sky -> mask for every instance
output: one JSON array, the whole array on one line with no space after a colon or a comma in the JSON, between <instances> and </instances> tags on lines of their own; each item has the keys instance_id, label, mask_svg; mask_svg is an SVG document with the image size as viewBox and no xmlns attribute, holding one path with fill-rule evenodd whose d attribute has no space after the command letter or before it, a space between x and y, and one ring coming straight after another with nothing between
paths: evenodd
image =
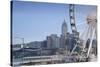
<instances>
[{"instance_id":1,"label":"sky","mask_svg":"<svg viewBox=\"0 0 100 67\"><path fill-rule=\"evenodd\" d=\"M27 42L36 41L42 41L46 39L46 37L52 34L57 34L59 37L61 33L61 26L64 20L64 18L66 22L68 27L68 32L72 33L71 32L70 22L69 19L70 21L69 14L69 4L65 4L49 3L37 2L33 2L17 1L13 1L12 18L12 31L13 41L14 45L16 43L20 43L22 42L21 38L25 38L24 39L27 44ZM75 18L77 29L80 33L82 32L86 25L86 19L87 15L92 14L97 15L97 7L92 5L75 5Z\"/></svg>"}]
</instances>

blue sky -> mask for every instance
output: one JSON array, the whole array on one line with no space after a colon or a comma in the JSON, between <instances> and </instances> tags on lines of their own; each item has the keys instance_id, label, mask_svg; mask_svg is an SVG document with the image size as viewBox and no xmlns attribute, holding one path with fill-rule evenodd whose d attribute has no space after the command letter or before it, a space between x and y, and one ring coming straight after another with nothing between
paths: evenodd
<instances>
[{"instance_id":1,"label":"blue sky","mask_svg":"<svg viewBox=\"0 0 100 67\"><path fill-rule=\"evenodd\" d=\"M25 38L25 42L37 41L41 41L46 39L46 35L47 36L51 34L57 34L59 36L61 33L61 26L64 20L65 19L68 26L68 31L71 32L71 29L69 19L69 5L67 4L62 4L48 3L30 2L18 1L14 1L13 4L13 12L12 17L13 15L13 22L12 20L13 26L13 37L14 41L12 42L16 43L20 43L22 41L19 39L15 37ZM75 12L76 20L77 28L79 32L82 32L83 29L86 25L86 17L87 15L93 13L91 14L96 14L97 10L96 6L82 5L76 5L75 8Z\"/></svg>"}]
</instances>

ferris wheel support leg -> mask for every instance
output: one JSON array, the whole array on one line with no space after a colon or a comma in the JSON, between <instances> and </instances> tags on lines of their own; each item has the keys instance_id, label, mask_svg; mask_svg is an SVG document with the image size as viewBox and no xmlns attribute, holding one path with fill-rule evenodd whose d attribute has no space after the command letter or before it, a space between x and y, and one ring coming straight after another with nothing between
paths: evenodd
<instances>
[{"instance_id":1,"label":"ferris wheel support leg","mask_svg":"<svg viewBox=\"0 0 100 67\"><path fill-rule=\"evenodd\" d=\"M92 36L90 40L89 49L88 47L87 57L89 57L90 51L92 47L92 44L95 33L95 29L94 28Z\"/></svg>"},{"instance_id":2,"label":"ferris wheel support leg","mask_svg":"<svg viewBox=\"0 0 100 67\"><path fill-rule=\"evenodd\" d=\"M83 52L85 50L86 44L87 39L88 41L89 36L89 32L90 28L89 26L85 35L86 40L86 41L85 40L83 43ZM85 31L84 30L84 32L85 32Z\"/></svg>"},{"instance_id":3,"label":"ferris wheel support leg","mask_svg":"<svg viewBox=\"0 0 100 67\"><path fill-rule=\"evenodd\" d=\"M71 52L71 56L72 54L76 48L77 47L77 43L72 50Z\"/></svg>"}]
</instances>

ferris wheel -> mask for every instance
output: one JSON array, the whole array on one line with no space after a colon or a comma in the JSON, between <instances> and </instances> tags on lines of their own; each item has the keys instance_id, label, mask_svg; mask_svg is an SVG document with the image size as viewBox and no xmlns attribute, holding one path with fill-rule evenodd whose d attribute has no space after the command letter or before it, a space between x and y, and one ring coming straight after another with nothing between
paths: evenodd
<instances>
[{"instance_id":1,"label":"ferris wheel","mask_svg":"<svg viewBox=\"0 0 100 67\"><path fill-rule=\"evenodd\" d=\"M95 39L97 39L97 18L94 14L93 16L92 14L87 16L86 21L87 21L86 24L87 25L84 30L82 34L80 36L78 32L77 33L77 28L75 18L75 5L74 4L70 4L69 7L69 12L70 20L70 24L72 32L73 35L74 33L74 37L78 38L76 39L76 43L71 52L71 56L75 51L75 50L77 47L81 48L80 51L82 51L77 54L79 54L81 58L80 57L80 61L84 55L86 58L87 58L91 56L92 52L90 51L92 51L93 41ZM87 49L86 47L87 45L86 46L88 40L89 40L89 44ZM84 42L80 43L80 41L81 40Z\"/></svg>"}]
</instances>

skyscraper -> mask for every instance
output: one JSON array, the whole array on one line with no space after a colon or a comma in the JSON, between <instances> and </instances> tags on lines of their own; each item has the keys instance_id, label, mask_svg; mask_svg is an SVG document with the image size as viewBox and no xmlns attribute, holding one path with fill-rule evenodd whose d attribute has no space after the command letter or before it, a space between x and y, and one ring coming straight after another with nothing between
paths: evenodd
<instances>
[{"instance_id":1,"label":"skyscraper","mask_svg":"<svg viewBox=\"0 0 100 67\"><path fill-rule=\"evenodd\" d=\"M59 46L59 38L56 34L52 34L49 36L47 36L47 47L50 48L59 48L60 44Z\"/></svg>"},{"instance_id":2,"label":"skyscraper","mask_svg":"<svg viewBox=\"0 0 100 67\"><path fill-rule=\"evenodd\" d=\"M67 25L65 20L64 20L62 25L62 29L61 29L63 37L64 36L66 36L68 30L67 29Z\"/></svg>"},{"instance_id":3,"label":"skyscraper","mask_svg":"<svg viewBox=\"0 0 100 67\"><path fill-rule=\"evenodd\" d=\"M47 47L48 49L52 48L52 38L49 36L47 36Z\"/></svg>"},{"instance_id":4,"label":"skyscraper","mask_svg":"<svg viewBox=\"0 0 100 67\"><path fill-rule=\"evenodd\" d=\"M52 34L51 36L52 40L52 48L59 48L59 38L56 34Z\"/></svg>"},{"instance_id":5,"label":"skyscraper","mask_svg":"<svg viewBox=\"0 0 100 67\"><path fill-rule=\"evenodd\" d=\"M67 25L65 19L62 24L61 30L62 32L60 39L60 44L61 48L65 48L66 46L67 33L68 29L67 31Z\"/></svg>"}]
</instances>

